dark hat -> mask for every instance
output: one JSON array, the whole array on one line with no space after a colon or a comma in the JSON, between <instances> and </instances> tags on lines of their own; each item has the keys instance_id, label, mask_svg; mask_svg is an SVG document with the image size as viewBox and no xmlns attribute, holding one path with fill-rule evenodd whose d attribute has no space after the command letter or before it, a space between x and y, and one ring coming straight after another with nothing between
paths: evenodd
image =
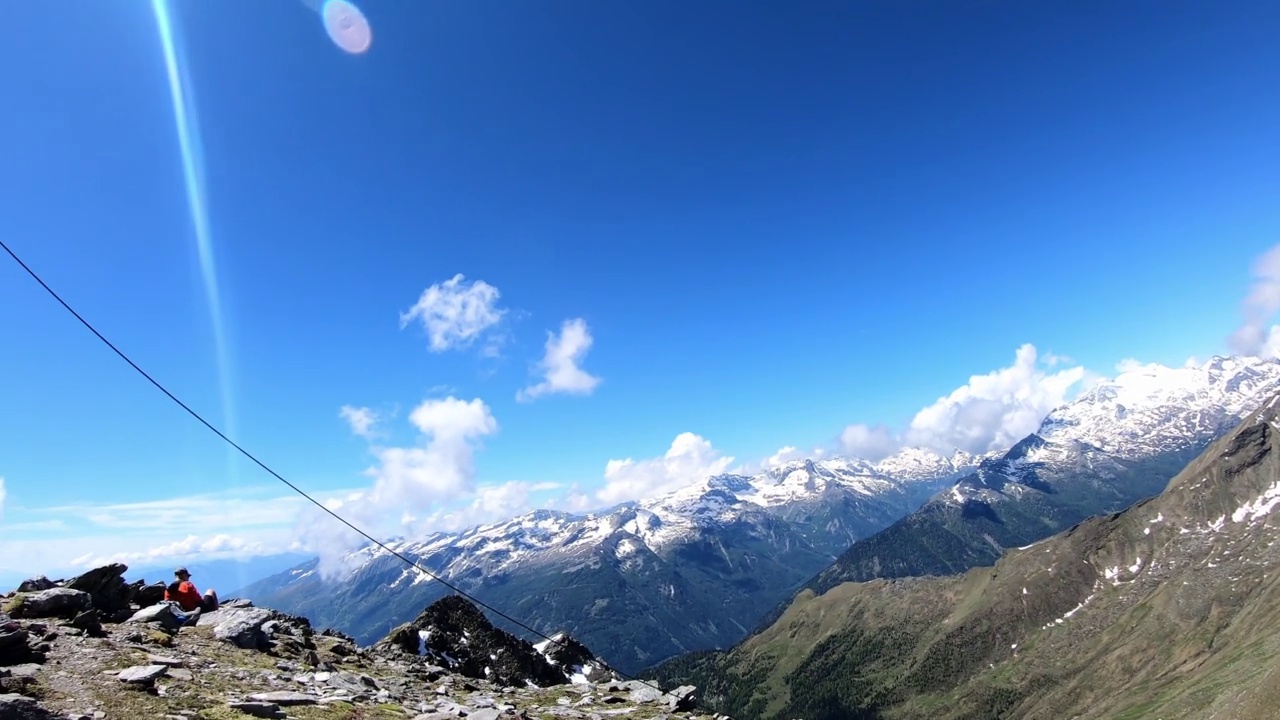
<instances>
[{"instance_id":1,"label":"dark hat","mask_svg":"<svg viewBox=\"0 0 1280 720\"><path fill-rule=\"evenodd\" d=\"M178 567L175 571L174 575L190 575L190 574L185 567Z\"/></svg>"}]
</instances>

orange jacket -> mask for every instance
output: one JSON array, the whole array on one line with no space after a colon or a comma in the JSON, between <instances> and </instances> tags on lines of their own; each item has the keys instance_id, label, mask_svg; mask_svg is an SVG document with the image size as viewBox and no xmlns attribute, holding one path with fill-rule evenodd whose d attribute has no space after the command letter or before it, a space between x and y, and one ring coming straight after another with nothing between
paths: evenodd
<instances>
[{"instance_id":1,"label":"orange jacket","mask_svg":"<svg viewBox=\"0 0 1280 720\"><path fill-rule=\"evenodd\" d=\"M201 606L202 602L202 597L194 585L189 581L184 581L179 583L178 591L175 598L166 588L165 597L165 601L176 601L183 610L191 611Z\"/></svg>"}]
</instances>

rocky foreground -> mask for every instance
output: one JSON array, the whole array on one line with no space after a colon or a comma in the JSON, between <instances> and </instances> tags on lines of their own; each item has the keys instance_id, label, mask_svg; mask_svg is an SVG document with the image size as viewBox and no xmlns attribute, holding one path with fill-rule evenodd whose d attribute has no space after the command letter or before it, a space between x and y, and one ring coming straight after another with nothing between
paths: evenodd
<instances>
[{"instance_id":1,"label":"rocky foreground","mask_svg":"<svg viewBox=\"0 0 1280 720\"><path fill-rule=\"evenodd\" d=\"M234 720L248 717L311 720L415 720L527 718L712 718L695 711L691 686L666 693L645 682L619 680L577 642L530 644L492 626L479 610L458 596L443 599L375 645L364 649L340 632L314 630L308 620L236 600L184 624L163 601L163 584L124 583L125 565L111 565L59 583L39 578L0 598L0 720L131 720L138 717L177 720Z\"/></svg>"}]
</instances>

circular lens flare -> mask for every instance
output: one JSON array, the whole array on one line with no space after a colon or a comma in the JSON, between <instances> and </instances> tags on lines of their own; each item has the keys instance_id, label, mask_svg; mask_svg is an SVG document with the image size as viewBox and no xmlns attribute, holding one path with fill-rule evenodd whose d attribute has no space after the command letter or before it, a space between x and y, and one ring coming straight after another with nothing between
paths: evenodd
<instances>
[{"instance_id":1,"label":"circular lens flare","mask_svg":"<svg viewBox=\"0 0 1280 720\"><path fill-rule=\"evenodd\" d=\"M369 24L364 16L356 6L347 0L325 0L322 11L323 23L329 36L338 47L351 54L359 54L365 52L371 44L372 36Z\"/></svg>"}]
</instances>

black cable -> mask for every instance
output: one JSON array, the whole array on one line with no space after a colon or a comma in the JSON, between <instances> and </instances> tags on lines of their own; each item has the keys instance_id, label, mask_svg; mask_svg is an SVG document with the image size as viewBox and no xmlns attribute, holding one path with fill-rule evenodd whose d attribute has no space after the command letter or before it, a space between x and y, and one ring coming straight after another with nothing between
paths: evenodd
<instances>
[{"instance_id":1,"label":"black cable","mask_svg":"<svg viewBox=\"0 0 1280 720\"><path fill-rule=\"evenodd\" d=\"M0 247L50 295L119 357L171 400L211 431L273 477L331 516L375 545L431 578L452 591L515 625L557 645L565 645L564 641L555 639L469 594L373 537L306 493L235 442L168 390L118 348L75 310L12 250L4 241L0 239ZM623 678L640 682L661 691L658 686L615 669L596 657L601 666Z\"/></svg>"}]
</instances>

